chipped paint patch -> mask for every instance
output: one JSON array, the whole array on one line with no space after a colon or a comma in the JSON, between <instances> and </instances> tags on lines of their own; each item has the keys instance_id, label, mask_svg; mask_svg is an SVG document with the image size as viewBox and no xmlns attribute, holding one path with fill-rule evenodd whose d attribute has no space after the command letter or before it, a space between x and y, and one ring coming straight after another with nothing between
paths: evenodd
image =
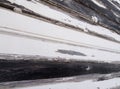
<instances>
[{"instance_id":1,"label":"chipped paint patch","mask_svg":"<svg viewBox=\"0 0 120 89\"><path fill-rule=\"evenodd\" d=\"M60 50L55 51L63 54L73 55L82 56L87 56L83 53L71 50L70 50L58 49Z\"/></svg>"}]
</instances>

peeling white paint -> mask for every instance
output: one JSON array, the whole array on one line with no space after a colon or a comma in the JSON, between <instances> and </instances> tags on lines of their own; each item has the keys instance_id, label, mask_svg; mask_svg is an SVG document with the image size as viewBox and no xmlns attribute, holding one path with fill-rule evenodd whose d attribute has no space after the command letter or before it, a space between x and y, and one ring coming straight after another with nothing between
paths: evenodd
<instances>
[{"instance_id":1,"label":"peeling white paint","mask_svg":"<svg viewBox=\"0 0 120 89\"><path fill-rule=\"evenodd\" d=\"M86 32L86 29L97 33L103 35L114 38L115 39L119 41L120 41L120 36L118 34L114 33L107 29L103 27L95 25L90 24L85 22L86 21L79 20L73 17L69 16L70 15L63 13L65 12L58 11L49 7L50 6L47 6L41 3L39 3L35 1L33 1L37 3L33 3L29 1L23 0L7 0L13 3L15 3L19 5L21 5L27 8L28 9L29 9L41 15L49 18L54 19L67 24L72 25L79 28L85 30ZM98 19L95 17L92 19L96 22L98 22ZM94 1L96 0L92 0ZM101 30L98 30L99 29Z\"/></svg>"},{"instance_id":2,"label":"peeling white paint","mask_svg":"<svg viewBox=\"0 0 120 89\"><path fill-rule=\"evenodd\" d=\"M100 0L92 0L92 2L96 4L96 5L105 9L106 9L106 6L101 3Z\"/></svg>"},{"instance_id":3,"label":"peeling white paint","mask_svg":"<svg viewBox=\"0 0 120 89\"><path fill-rule=\"evenodd\" d=\"M22 88L12 88L15 89L109 89L114 87L118 87L120 84L120 78L116 78L108 80L97 82L92 81L94 80L89 80L81 82L71 82L63 83L51 84L39 86L38 84L38 86L34 86Z\"/></svg>"},{"instance_id":4,"label":"peeling white paint","mask_svg":"<svg viewBox=\"0 0 120 89\"><path fill-rule=\"evenodd\" d=\"M120 45L117 43L103 39L101 38L86 34L87 33L80 32L70 29L63 27L62 27L49 23L39 20L32 18L16 13L4 9L0 9L0 20L1 18L0 25L0 40L1 38L0 47L0 53L7 53L33 55L38 55L52 57L60 57L68 59L73 58L79 60L77 59L92 60L108 61L106 62L113 61L119 61L120 56L118 53L114 53L106 51L98 50L99 48L102 49L114 51L119 52ZM80 52L85 54L88 56L82 57L84 56L79 56L73 55L73 56L65 54L62 54L55 52L59 49L71 50ZM50 39L56 41L63 42L61 43L50 43L46 41L43 41L43 37L46 39ZM29 37L19 36L5 33L3 34L4 31L11 33L11 32L14 33L21 34L29 36ZM92 48L93 49L83 47L81 46L85 46L85 45ZM98 27L97 27L96 31L98 30L102 30ZM116 38L116 34L112 35L111 33L112 36ZM69 45L68 45L68 43L71 44L73 45ZM92 26L88 28L93 28ZM14 29L9 29L9 28L13 28ZM78 45L76 46L72 46L74 45ZM120 36L117 37L120 38ZM92 56L93 54L94 56L94 57Z\"/></svg>"}]
</instances>

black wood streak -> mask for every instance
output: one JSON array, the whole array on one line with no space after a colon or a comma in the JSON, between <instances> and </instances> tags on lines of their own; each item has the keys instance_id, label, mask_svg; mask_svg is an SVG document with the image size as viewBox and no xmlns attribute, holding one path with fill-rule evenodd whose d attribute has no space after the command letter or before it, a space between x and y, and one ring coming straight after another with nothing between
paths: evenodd
<instances>
[{"instance_id":1,"label":"black wood streak","mask_svg":"<svg viewBox=\"0 0 120 89\"><path fill-rule=\"evenodd\" d=\"M37 60L32 59L30 60L2 60L1 58L0 63L0 82L15 81L27 80L42 79L54 78L65 77L78 75L93 74L97 73L100 74L105 74L109 73L116 72L120 71L120 65L118 64L101 63L93 62L86 61L88 62L80 61L71 61L67 62L55 61L49 61L45 59Z\"/></svg>"}]
</instances>

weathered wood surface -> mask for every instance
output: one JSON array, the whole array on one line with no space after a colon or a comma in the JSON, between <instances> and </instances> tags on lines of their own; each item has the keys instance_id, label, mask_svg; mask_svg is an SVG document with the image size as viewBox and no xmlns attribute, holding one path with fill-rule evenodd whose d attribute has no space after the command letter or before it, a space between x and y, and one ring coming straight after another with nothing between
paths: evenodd
<instances>
[{"instance_id":1,"label":"weathered wood surface","mask_svg":"<svg viewBox=\"0 0 120 89\"><path fill-rule=\"evenodd\" d=\"M0 56L1 57L0 62L0 78L1 76L0 82L6 81L25 80L43 78L63 77L68 76L89 74L98 73L102 74L103 73L107 73L116 72L120 71L120 65L118 64L101 63L95 62L86 62L78 61L80 62L72 61L66 62L64 58L64 61L57 61L53 59L52 60L54 61L50 61L44 58L32 57L33 56L27 57L22 57L24 56L18 57L18 55L13 55L13 57L7 55L6 59L4 54L4 58L3 56ZM73 14L78 18L84 20L88 22L96 25L100 25L110 29L118 33L120 33L120 16L119 18L120 13L118 9L115 8L112 4L107 1L101 0L101 2L108 8L106 9L102 8L93 3L92 1L88 0L89 1L85 0L40 0L38 1L43 1L48 3L53 6L57 7L68 12L69 13L73 15ZM0 6L7 8L11 9L9 10L14 10L14 7L18 7L22 9L23 12L37 17L40 17L40 15L33 12L22 6L12 3L11 3L6 0L1 0L0 2ZM80 52L64 50L58 50L58 52L66 54L66 53L72 55L75 53L78 55L80 55L85 56L85 55L80 53ZM93 21L95 20L91 17L95 17L99 20L97 21ZM38 59L42 60L43 59L45 61L39 61L34 59ZM114 2L116 4L117 4L119 8L119 4ZM118 15L116 15L112 12L114 12ZM52 21L54 20L48 19L49 21L51 20ZM29 76L33 76L34 77L29 77ZM105 48L104 51L106 51ZM56 59L59 60L59 59L60 58ZM6 4L1 4L4 3ZM89 68L90 66L90 70Z\"/></svg>"}]
</instances>

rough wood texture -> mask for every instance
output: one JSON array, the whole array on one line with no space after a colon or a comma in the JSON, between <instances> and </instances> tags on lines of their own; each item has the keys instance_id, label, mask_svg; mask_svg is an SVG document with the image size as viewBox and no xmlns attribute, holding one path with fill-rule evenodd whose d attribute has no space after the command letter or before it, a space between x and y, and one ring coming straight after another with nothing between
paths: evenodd
<instances>
[{"instance_id":1,"label":"rough wood texture","mask_svg":"<svg viewBox=\"0 0 120 89\"><path fill-rule=\"evenodd\" d=\"M94 16L98 18L98 23L96 24L98 24L105 27L110 29L118 33L120 33L120 19L119 14L120 16L120 11L113 5L107 0L101 0L101 1L106 7L106 9L98 6L95 4L90 0L61 0L63 1L59 0L49 0L46 2L51 2L57 5L62 5L60 6L66 7L72 10L71 11L71 13L73 9L73 11L77 11L81 17L87 20L89 19L89 20L91 19L92 21L92 16ZM119 6L118 2L117 4L116 2L117 6ZM117 17L115 14L115 13L118 15Z\"/></svg>"}]
</instances>

